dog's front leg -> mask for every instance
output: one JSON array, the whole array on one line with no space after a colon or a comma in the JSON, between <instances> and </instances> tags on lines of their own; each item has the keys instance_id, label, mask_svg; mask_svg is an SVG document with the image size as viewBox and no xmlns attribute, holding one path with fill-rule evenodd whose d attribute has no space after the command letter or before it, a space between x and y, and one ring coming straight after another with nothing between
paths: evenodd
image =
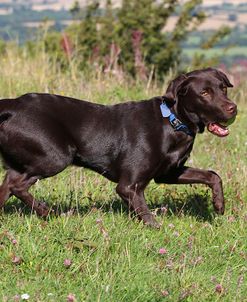
<instances>
[{"instance_id":1,"label":"dog's front leg","mask_svg":"<svg viewBox=\"0 0 247 302\"><path fill-rule=\"evenodd\" d=\"M159 183L176 184L193 184L195 183L208 185L212 190L213 198L213 204L215 211L219 214L224 214L224 198L222 185L222 181L219 175L212 171L188 167L184 167L176 170L172 173L168 175L155 178L155 182Z\"/></svg>"},{"instance_id":2,"label":"dog's front leg","mask_svg":"<svg viewBox=\"0 0 247 302\"><path fill-rule=\"evenodd\" d=\"M146 203L144 196L144 190L146 186L137 183L131 184L127 184L124 182L119 182L118 186L117 186L116 190L119 195L127 204L130 210L134 211L137 215L144 223L146 225L148 225L152 227L159 228L160 224L156 221L153 215L150 211Z\"/></svg>"}]
</instances>

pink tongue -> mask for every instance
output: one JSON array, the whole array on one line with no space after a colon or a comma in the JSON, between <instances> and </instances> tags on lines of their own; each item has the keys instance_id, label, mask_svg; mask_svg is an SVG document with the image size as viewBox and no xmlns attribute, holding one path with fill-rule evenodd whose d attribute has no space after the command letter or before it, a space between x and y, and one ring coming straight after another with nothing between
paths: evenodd
<instances>
[{"instance_id":1,"label":"pink tongue","mask_svg":"<svg viewBox=\"0 0 247 302\"><path fill-rule=\"evenodd\" d=\"M207 130L214 134L220 137L223 137L228 135L229 134L229 130L226 128L216 123L210 123L207 128L209 129Z\"/></svg>"}]
</instances>

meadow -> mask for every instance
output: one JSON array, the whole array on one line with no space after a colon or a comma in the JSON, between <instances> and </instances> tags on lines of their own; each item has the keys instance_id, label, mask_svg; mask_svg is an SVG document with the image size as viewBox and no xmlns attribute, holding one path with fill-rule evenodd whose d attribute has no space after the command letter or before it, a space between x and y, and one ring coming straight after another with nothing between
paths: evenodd
<instances>
[{"instance_id":1,"label":"meadow","mask_svg":"<svg viewBox=\"0 0 247 302\"><path fill-rule=\"evenodd\" d=\"M245 82L229 91L230 96L239 105L239 113L236 121L230 128L230 135L222 140L206 132L198 136L192 153L188 162L190 166L212 169L222 176L226 202L226 211L224 216L216 216L212 210L210 189L202 185L158 185L151 181L146 191L146 198L150 207L162 225L160 230L150 229L131 216L122 202L115 192L115 185L99 175L84 169L70 167L55 177L40 181L32 188L32 192L38 199L47 201L48 205L57 207L62 214L56 217L51 216L46 220L40 218L16 198L12 197L0 212L0 301L91 301L123 302L134 301L150 302L167 301L247 301L247 133L246 129L247 111L245 95L247 86ZM140 82L118 75L104 75L100 72L86 75L79 71L72 61L69 71L63 72L44 54L33 58L13 48L8 50L5 56L0 57L0 98L16 97L27 92L46 92L59 94L106 104L110 104L130 100L139 100L162 94L173 74L169 74L163 83ZM1 181L5 173L1 168Z\"/></svg>"},{"instance_id":2,"label":"meadow","mask_svg":"<svg viewBox=\"0 0 247 302\"><path fill-rule=\"evenodd\" d=\"M227 56L234 57L240 57L240 58L245 56L247 49L247 47L245 46L233 46L225 50L223 47L221 47L208 49L204 50L196 48L197 47L191 48L187 48L183 50L183 53L188 56L192 58L195 53L199 55L203 55L207 58L210 58L216 56L222 56L222 53L226 54Z\"/></svg>"}]
</instances>

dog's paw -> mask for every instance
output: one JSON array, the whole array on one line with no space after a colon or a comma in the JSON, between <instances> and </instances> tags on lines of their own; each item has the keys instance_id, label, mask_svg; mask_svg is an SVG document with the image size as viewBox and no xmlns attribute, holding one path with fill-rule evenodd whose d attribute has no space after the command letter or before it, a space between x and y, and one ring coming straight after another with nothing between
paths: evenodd
<instances>
[{"instance_id":1,"label":"dog's paw","mask_svg":"<svg viewBox=\"0 0 247 302\"><path fill-rule=\"evenodd\" d=\"M162 225L163 224L159 223L155 220L153 221L143 223L146 225L144 226L146 226L157 229L160 229Z\"/></svg>"},{"instance_id":2,"label":"dog's paw","mask_svg":"<svg viewBox=\"0 0 247 302\"><path fill-rule=\"evenodd\" d=\"M161 224L156 221L153 215L145 215L142 219L145 226L148 226L153 228L160 229L161 225Z\"/></svg>"},{"instance_id":3,"label":"dog's paw","mask_svg":"<svg viewBox=\"0 0 247 302\"><path fill-rule=\"evenodd\" d=\"M53 212L53 210L47 206L45 202L39 202L37 206L36 208L35 206L35 210L37 214L41 217L45 217L44 218L48 216L49 214Z\"/></svg>"},{"instance_id":4,"label":"dog's paw","mask_svg":"<svg viewBox=\"0 0 247 302\"><path fill-rule=\"evenodd\" d=\"M225 210L225 207L223 203L222 202L220 203L214 203L214 208L215 212L219 215L223 215Z\"/></svg>"}]
</instances>

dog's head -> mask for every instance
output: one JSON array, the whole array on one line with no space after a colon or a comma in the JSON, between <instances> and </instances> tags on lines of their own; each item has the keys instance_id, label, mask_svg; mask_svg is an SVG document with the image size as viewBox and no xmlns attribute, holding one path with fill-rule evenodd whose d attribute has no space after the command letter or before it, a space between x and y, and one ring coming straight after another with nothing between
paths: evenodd
<instances>
[{"instance_id":1,"label":"dog's head","mask_svg":"<svg viewBox=\"0 0 247 302\"><path fill-rule=\"evenodd\" d=\"M237 113L237 106L227 97L227 88L233 86L225 74L217 69L208 68L205 69L193 71L178 77L170 83L165 95L163 97L168 106L173 106L179 115L199 132L203 132L205 126L212 133L221 137L228 135L229 133L227 126L233 122Z\"/></svg>"}]
</instances>

